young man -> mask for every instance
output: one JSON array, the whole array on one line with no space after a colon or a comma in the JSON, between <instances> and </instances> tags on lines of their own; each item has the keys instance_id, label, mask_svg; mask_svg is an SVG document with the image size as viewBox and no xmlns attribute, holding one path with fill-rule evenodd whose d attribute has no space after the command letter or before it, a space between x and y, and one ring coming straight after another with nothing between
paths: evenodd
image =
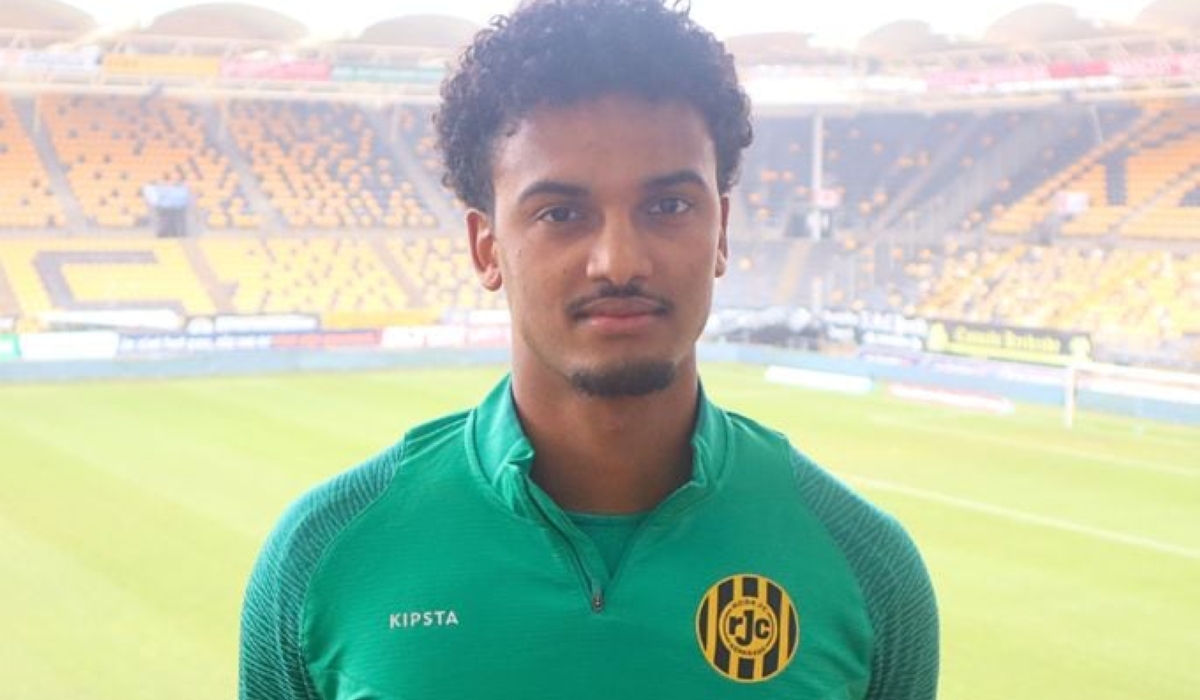
<instances>
[{"instance_id":1,"label":"young man","mask_svg":"<svg viewBox=\"0 0 1200 700\"><path fill-rule=\"evenodd\" d=\"M928 577L915 549L900 527L796 452L781 435L710 404L700 388L695 345L709 312L714 281L726 268L729 194L742 149L750 142L748 105L723 47L681 13L655 0L536 0L479 34L444 89L437 125L451 185L468 207L466 223L477 273L485 288L506 291L513 323L511 374L475 409L414 428L395 447L300 499L274 531L252 576L243 615L241 698L551 699L728 698L925 700L936 695L937 616Z\"/></svg>"}]
</instances>

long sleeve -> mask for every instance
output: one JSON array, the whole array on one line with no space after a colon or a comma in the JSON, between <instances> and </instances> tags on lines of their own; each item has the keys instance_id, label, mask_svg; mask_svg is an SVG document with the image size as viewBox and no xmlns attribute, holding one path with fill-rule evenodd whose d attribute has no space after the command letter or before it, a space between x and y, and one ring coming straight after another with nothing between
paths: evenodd
<instances>
[{"instance_id":1,"label":"long sleeve","mask_svg":"<svg viewBox=\"0 0 1200 700\"><path fill-rule=\"evenodd\" d=\"M244 700L312 700L318 697L306 671L301 643L301 618L309 573L316 566L312 560L318 552L304 545L303 531L308 509L303 500L291 508L270 536L255 565L246 591L241 620L241 638L239 672L239 699Z\"/></svg>"},{"instance_id":2,"label":"long sleeve","mask_svg":"<svg viewBox=\"0 0 1200 700\"><path fill-rule=\"evenodd\" d=\"M900 526L892 521L892 533L880 536L893 539L886 562L881 562L881 579L868 589L868 607L876 633L876 644L872 662L872 676L867 695L868 700L930 700L936 697L939 662L938 616L934 592L926 569L916 549Z\"/></svg>"},{"instance_id":3,"label":"long sleeve","mask_svg":"<svg viewBox=\"0 0 1200 700\"><path fill-rule=\"evenodd\" d=\"M399 450L392 450L314 489L290 507L267 539L251 574L242 610L239 674L239 700L320 700L308 670L302 643L303 618L308 587L323 557L345 527L380 495L390 482L399 460Z\"/></svg>"},{"instance_id":4,"label":"long sleeve","mask_svg":"<svg viewBox=\"0 0 1200 700\"><path fill-rule=\"evenodd\" d=\"M805 499L820 516L854 572L869 616L874 636L870 678L864 700L932 700L936 697L939 665L939 625L935 595L928 573L915 544L897 521L868 503L799 453L794 454L794 463L799 487Z\"/></svg>"}]
</instances>

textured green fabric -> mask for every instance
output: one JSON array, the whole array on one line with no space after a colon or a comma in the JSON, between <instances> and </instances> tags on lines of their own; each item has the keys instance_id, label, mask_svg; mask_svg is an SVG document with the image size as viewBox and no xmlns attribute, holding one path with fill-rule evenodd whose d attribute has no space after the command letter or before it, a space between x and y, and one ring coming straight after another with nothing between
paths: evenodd
<instances>
[{"instance_id":1,"label":"textured green fabric","mask_svg":"<svg viewBox=\"0 0 1200 700\"><path fill-rule=\"evenodd\" d=\"M319 697L308 675L300 638L302 607L312 575L326 549L346 524L382 493L390 482L400 461L400 449L393 449L382 456L336 478L311 492L288 509L269 538L256 563L246 592L241 623L241 647L239 675L239 698L307 699Z\"/></svg>"},{"instance_id":2,"label":"textured green fabric","mask_svg":"<svg viewBox=\"0 0 1200 700\"><path fill-rule=\"evenodd\" d=\"M934 591L917 549L899 523L856 497L848 498L845 487L802 455L795 452L795 473L802 497L822 521L850 564L863 591L873 629L877 639L871 665L871 679L865 698L880 700L936 697L939 662L939 626Z\"/></svg>"},{"instance_id":3,"label":"textured green fabric","mask_svg":"<svg viewBox=\"0 0 1200 700\"><path fill-rule=\"evenodd\" d=\"M640 513L628 515L613 515L569 512L568 516L574 526L587 536L598 549L610 576L615 573L630 541L648 513Z\"/></svg>"},{"instance_id":4,"label":"textured green fabric","mask_svg":"<svg viewBox=\"0 0 1200 700\"><path fill-rule=\"evenodd\" d=\"M379 458L308 495L288 512L266 546L250 583L243 623L241 697L258 698L534 699L745 698L925 700L935 694L937 661L936 611L928 578L913 545L899 526L793 450L782 436L702 400L693 441L693 478L652 511L628 538L618 566L528 476L534 453L520 427L506 380L477 409L416 428Z\"/></svg>"}]
</instances>

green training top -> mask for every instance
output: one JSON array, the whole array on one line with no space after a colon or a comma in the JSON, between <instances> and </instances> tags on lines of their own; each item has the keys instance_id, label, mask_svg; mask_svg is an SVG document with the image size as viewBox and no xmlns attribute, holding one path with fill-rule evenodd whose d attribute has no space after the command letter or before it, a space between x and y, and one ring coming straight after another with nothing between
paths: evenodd
<instances>
[{"instance_id":1,"label":"green training top","mask_svg":"<svg viewBox=\"0 0 1200 700\"><path fill-rule=\"evenodd\" d=\"M419 426L387 451L310 492L288 510L266 543L249 581L242 621L240 696L244 700L352 699L435 700L624 700L678 698L730 698L924 700L935 697L938 660L937 615L931 584L916 549L901 527L794 450L783 436L701 399L692 443L693 477L638 523L611 570L600 548L528 477L534 450L521 430L507 378L476 409Z\"/></svg>"}]
</instances>

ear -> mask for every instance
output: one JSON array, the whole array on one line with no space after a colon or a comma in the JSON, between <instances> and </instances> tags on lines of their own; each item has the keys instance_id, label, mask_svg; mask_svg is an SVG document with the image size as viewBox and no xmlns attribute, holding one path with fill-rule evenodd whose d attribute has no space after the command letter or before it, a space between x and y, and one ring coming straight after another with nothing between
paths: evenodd
<instances>
[{"instance_id":1,"label":"ear","mask_svg":"<svg viewBox=\"0 0 1200 700\"><path fill-rule=\"evenodd\" d=\"M717 244L717 252L714 277L721 278L726 272L728 261L728 252L727 229L730 207L730 199L728 194L720 196L720 225L719 236Z\"/></svg>"},{"instance_id":2,"label":"ear","mask_svg":"<svg viewBox=\"0 0 1200 700\"><path fill-rule=\"evenodd\" d=\"M491 218L485 213L475 209L467 211L466 219L472 263L482 286L489 291L497 291L503 286L494 229Z\"/></svg>"}]
</instances>

